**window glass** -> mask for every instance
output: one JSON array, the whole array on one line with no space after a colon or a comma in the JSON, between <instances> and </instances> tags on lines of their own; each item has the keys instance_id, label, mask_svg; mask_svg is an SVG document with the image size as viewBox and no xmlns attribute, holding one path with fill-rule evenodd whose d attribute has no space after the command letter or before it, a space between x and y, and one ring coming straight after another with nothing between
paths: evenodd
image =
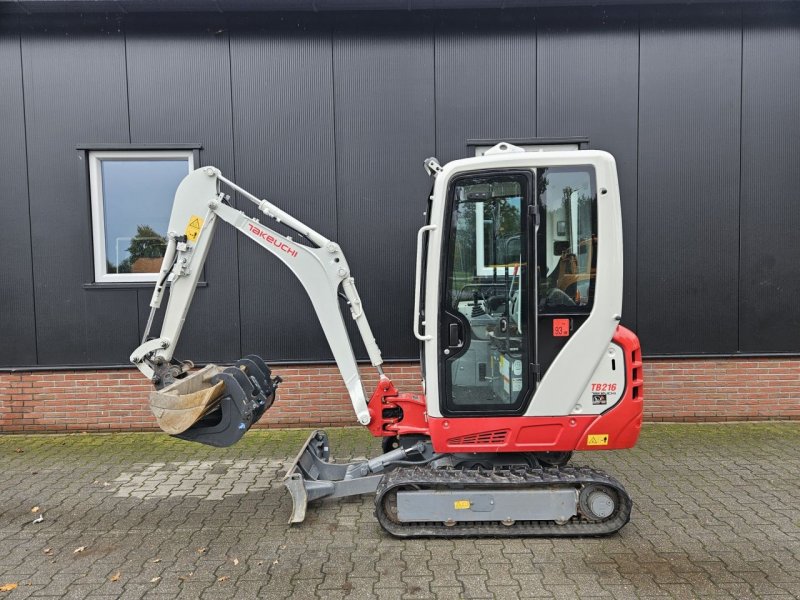
<instances>
[{"instance_id":1,"label":"window glass","mask_svg":"<svg viewBox=\"0 0 800 600\"><path fill-rule=\"evenodd\" d=\"M594 172L591 167L558 167L538 170L538 183L540 223L537 243L539 312L590 312L593 303L596 274L597 246L597 214Z\"/></svg>"},{"instance_id":2,"label":"window glass","mask_svg":"<svg viewBox=\"0 0 800 600\"><path fill-rule=\"evenodd\" d=\"M522 404L528 384L529 338L525 288L527 284L526 211L529 184L525 175L510 173L462 178L452 188L453 196L447 264L448 268L443 310L442 331L447 359L445 363L446 409L455 412L491 413L517 410Z\"/></svg>"},{"instance_id":3,"label":"window glass","mask_svg":"<svg viewBox=\"0 0 800 600\"><path fill-rule=\"evenodd\" d=\"M192 167L191 155L147 153L122 153L118 156L111 153L98 153L93 156L92 180L95 239L95 271L97 281L152 281L158 272L166 246L167 229L176 188Z\"/></svg>"}]
</instances>

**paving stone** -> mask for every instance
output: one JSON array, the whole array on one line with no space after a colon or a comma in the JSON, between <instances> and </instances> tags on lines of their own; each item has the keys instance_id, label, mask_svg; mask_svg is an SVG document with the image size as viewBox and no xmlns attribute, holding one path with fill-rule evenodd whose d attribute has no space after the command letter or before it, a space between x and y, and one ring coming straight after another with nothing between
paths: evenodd
<instances>
[{"instance_id":1,"label":"paving stone","mask_svg":"<svg viewBox=\"0 0 800 600\"><path fill-rule=\"evenodd\" d=\"M309 433L301 430L251 432L233 448L217 449L178 441L160 434L0 436L0 583L19 583L8 599L25 598L400 598L800 598L800 511L795 486L800 477L800 423L755 423L715 425L647 425L637 449L615 453L578 453L572 461L606 470L622 481L636 502L631 522L618 534L600 539L499 539L403 540L390 537L375 523L372 497L327 501L309 507L306 523L287 526L291 503L279 480L282 469ZM332 451L341 460L378 454L380 445L362 429L330 430ZM38 506L44 522L34 525L31 507Z\"/></svg>"}]
</instances>

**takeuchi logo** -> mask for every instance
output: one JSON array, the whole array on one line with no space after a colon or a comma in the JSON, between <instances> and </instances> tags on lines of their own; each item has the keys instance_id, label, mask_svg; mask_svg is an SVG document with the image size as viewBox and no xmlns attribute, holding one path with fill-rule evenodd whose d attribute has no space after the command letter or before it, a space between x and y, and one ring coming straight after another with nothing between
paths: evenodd
<instances>
[{"instance_id":1,"label":"takeuchi logo","mask_svg":"<svg viewBox=\"0 0 800 600\"><path fill-rule=\"evenodd\" d=\"M268 243L274 246L280 250L294 257L297 257L297 251L284 242L276 238L272 235L249 223L248 224L249 230L255 235L263 239Z\"/></svg>"}]
</instances>

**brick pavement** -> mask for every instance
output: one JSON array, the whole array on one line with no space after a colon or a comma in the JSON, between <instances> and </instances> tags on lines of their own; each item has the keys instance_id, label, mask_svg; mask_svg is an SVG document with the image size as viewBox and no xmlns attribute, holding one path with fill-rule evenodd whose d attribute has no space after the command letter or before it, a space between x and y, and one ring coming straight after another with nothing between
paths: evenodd
<instances>
[{"instance_id":1,"label":"brick pavement","mask_svg":"<svg viewBox=\"0 0 800 600\"><path fill-rule=\"evenodd\" d=\"M373 518L371 496L312 505L304 525L288 527L290 500L278 481L283 462L295 454L307 432L292 430L250 432L236 447L221 450L178 441L161 434L45 436L0 436L0 584L18 583L16 590L0 593L0 600L23 598L345 598L572 598L576 597L621 598L800 598L800 423L751 423L716 425L646 425L638 448L627 452L580 454L575 462L605 469L623 481L636 503L632 520L619 534L601 539L397 540L384 533ZM378 453L379 445L361 429L330 430L335 455L342 459Z\"/></svg>"}]
</instances>

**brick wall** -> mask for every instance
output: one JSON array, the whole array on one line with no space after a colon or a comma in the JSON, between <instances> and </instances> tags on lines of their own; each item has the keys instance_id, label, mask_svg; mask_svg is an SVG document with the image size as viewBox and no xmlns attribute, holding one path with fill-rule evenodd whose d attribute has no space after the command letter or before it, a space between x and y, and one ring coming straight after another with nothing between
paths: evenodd
<instances>
[{"instance_id":1,"label":"brick wall","mask_svg":"<svg viewBox=\"0 0 800 600\"><path fill-rule=\"evenodd\" d=\"M776 358L710 359L644 360L645 419L649 421L711 421L736 420L800 419L800 359Z\"/></svg>"},{"instance_id":2,"label":"brick wall","mask_svg":"<svg viewBox=\"0 0 800 600\"><path fill-rule=\"evenodd\" d=\"M800 419L800 359L761 358L757 359L651 359L645 361L645 418L649 421L696 421ZM56 432L73 431L150 430L158 428L147 406L147 395L152 387L135 369L118 370L0 373L0 432L47 431ZM355 418L337 369L332 366L277 366L274 371L284 378L276 402L259 423L261 427L354 425ZM400 391L419 392L419 368L416 364L386 364L386 371ZM362 372L369 395L378 379L373 368L364 366Z\"/></svg>"}]
</instances>

